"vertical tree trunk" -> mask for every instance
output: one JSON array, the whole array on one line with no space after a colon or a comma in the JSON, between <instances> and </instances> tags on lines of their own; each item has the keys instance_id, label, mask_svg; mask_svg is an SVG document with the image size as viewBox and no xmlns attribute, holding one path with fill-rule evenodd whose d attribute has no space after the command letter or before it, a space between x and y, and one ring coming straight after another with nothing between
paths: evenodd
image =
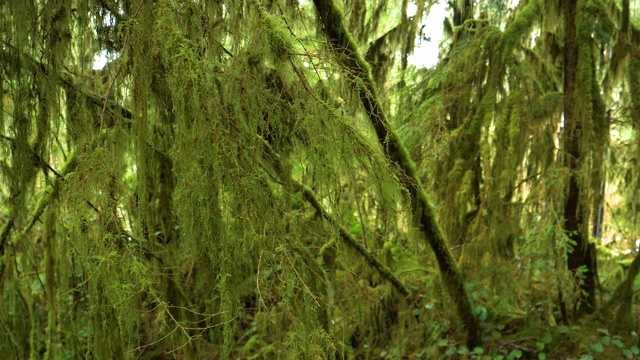
<instances>
[{"instance_id":1,"label":"vertical tree trunk","mask_svg":"<svg viewBox=\"0 0 640 360\"><path fill-rule=\"evenodd\" d=\"M578 67L583 65L579 56L579 49L580 45L577 34L578 22L578 0L570 0L565 3L564 74L564 128L562 136L562 143L564 148L565 164L569 169L569 186L565 202L564 213L565 222L564 227L566 234L574 243L572 249L567 252L568 268L575 276L580 289L580 295L574 306L576 318L585 313L592 313L596 308L595 289L595 248L589 244L585 223L588 219L584 214L583 206L590 206L585 202L580 201L584 197L581 192L585 190L579 180L581 159L580 141L582 129L583 113L577 110L590 105L581 100L581 93L591 89L577 89L578 79Z\"/></svg>"}]
</instances>

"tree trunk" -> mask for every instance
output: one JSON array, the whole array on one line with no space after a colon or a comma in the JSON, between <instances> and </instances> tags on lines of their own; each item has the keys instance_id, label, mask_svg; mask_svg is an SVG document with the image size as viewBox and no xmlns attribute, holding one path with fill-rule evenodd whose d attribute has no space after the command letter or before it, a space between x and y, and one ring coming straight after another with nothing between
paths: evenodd
<instances>
[{"instance_id":1,"label":"tree trunk","mask_svg":"<svg viewBox=\"0 0 640 360\"><path fill-rule=\"evenodd\" d=\"M580 44L577 36L578 18L578 0L569 0L565 4L564 73L564 128L562 136L562 143L564 147L565 165L570 170L567 196L565 201L564 214L565 221L564 228L566 234L573 243L572 249L567 251L568 269L575 275L580 291L580 295L574 306L575 316L578 317L585 313L592 313L596 308L595 289L595 247L589 245L588 234L584 232L588 228L584 222L589 220L584 215L583 207L589 205L581 200L585 195L581 193L585 190L579 180L581 161L581 154L580 143L582 128L581 122L585 120L581 116L580 108L592 105L583 103L581 92L577 92L578 76L578 66L580 66L579 50ZM591 89L582 89L583 92Z\"/></svg>"},{"instance_id":2,"label":"tree trunk","mask_svg":"<svg viewBox=\"0 0 640 360\"><path fill-rule=\"evenodd\" d=\"M332 0L313 0L323 25L323 29L336 56L348 74L353 80L354 88L357 92L373 126L386 155L403 171L398 177L411 196L413 216L419 221L421 230L436 256L442 278L446 288L455 303L457 311L467 336L467 346L472 348L480 345L481 341L478 323L473 313L470 300L466 292L460 271L451 253L448 248L442 231L435 219L435 211L421 185L415 169L415 166L402 142L396 132L392 130L384 112L377 94L377 88L371 74L369 65L358 51L357 47L351 35L344 26L343 15Z\"/></svg>"}]
</instances>

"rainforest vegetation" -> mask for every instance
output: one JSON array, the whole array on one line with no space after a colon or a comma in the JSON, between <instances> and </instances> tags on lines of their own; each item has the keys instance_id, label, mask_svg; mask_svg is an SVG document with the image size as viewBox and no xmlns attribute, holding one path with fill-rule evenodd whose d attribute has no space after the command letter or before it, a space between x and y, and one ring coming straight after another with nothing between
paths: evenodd
<instances>
[{"instance_id":1,"label":"rainforest vegetation","mask_svg":"<svg viewBox=\"0 0 640 360\"><path fill-rule=\"evenodd\" d=\"M0 355L9 359L640 359L639 314L640 178L640 3L636 0L156 0L2 0L0 12ZM429 55L420 46L433 40L424 34L434 30L443 35ZM439 60L432 66L419 65L426 55ZM430 16L438 9L447 13L443 21Z\"/></svg>"}]
</instances>

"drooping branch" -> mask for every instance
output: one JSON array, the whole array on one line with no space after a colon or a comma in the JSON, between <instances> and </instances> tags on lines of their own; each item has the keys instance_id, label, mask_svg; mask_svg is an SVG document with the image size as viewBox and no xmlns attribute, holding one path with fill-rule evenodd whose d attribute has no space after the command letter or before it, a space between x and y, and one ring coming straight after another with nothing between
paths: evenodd
<instances>
[{"instance_id":1,"label":"drooping branch","mask_svg":"<svg viewBox=\"0 0 640 360\"><path fill-rule=\"evenodd\" d=\"M74 78L77 76L68 70L58 71L26 54L21 53L9 43L3 42L3 48L0 52L0 59L9 62L19 62L29 70L34 71L37 69L45 74L49 74L55 72L53 75L61 85L64 84L83 96L88 102L103 109L112 116L118 116L125 120L130 120L134 117L131 111L112 100L93 92L89 89L80 85ZM125 121L126 128L130 127L129 121Z\"/></svg>"},{"instance_id":2,"label":"drooping branch","mask_svg":"<svg viewBox=\"0 0 640 360\"><path fill-rule=\"evenodd\" d=\"M299 183L295 182L294 187L296 190L302 192L304 198L326 221L339 231L341 239L360 254L371 266L377 270L381 277L388 281L403 295L408 296L410 292L403 282L399 279L383 264L351 235L348 230L343 227L335 217L326 211L319 203L313 191L309 188Z\"/></svg>"},{"instance_id":3,"label":"drooping branch","mask_svg":"<svg viewBox=\"0 0 640 360\"><path fill-rule=\"evenodd\" d=\"M21 234L28 233L35 224L38 221L51 200L57 198L63 181L65 176L74 170L77 165L77 160L76 155L72 154L65 164L60 172L61 177L55 179L53 184L49 190L45 192L44 196L40 200L37 205L36 208L31 217L31 219Z\"/></svg>"},{"instance_id":4,"label":"drooping branch","mask_svg":"<svg viewBox=\"0 0 640 360\"><path fill-rule=\"evenodd\" d=\"M50 201L58 196L60 188L65 176L74 170L77 164L76 157L72 155L59 173L60 177L55 178L51 187L47 190L38 203L26 227L20 232L20 237L29 232L31 229L40 218ZM11 232L15 224L14 218L9 220L4 226L0 232L0 277L4 272L6 259L1 258L5 253L5 248Z\"/></svg>"},{"instance_id":5,"label":"drooping branch","mask_svg":"<svg viewBox=\"0 0 640 360\"><path fill-rule=\"evenodd\" d=\"M321 205L313 191L307 187L300 183L295 181L289 177L288 179L281 179L284 177L288 177L285 172L279 156L273 149L268 142L261 137L259 137L268 155L272 159L275 170L279 173L277 175L282 183L290 183L296 191L301 192L304 198L316 211L323 218L338 231L342 240L349 246L358 252L367 262L372 267L379 273L382 278L390 282L400 294L407 296L411 293L404 283L393 274L391 270L379 261L374 255L358 242L340 222Z\"/></svg>"},{"instance_id":6,"label":"drooping branch","mask_svg":"<svg viewBox=\"0 0 640 360\"><path fill-rule=\"evenodd\" d=\"M125 130L132 131L132 120L134 116L132 111L113 100L96 93L76 80L76 75L67 70L58 71L26 54L20 52L13 46L5 42L5 47L0 52L0 59L6 59L10 61L22 60L26 67L30 70L51 74L56 78L60 85L65 85L69 90L82 97L90 104L105 112L110 116L118 119ZM77 163L75 154L70 156L62 170L58 172L31 148L28 148L35 167L40 167L45 171L50 171L54 173L56 178L52 186L39 201L27 225L21 232L19 238L28 233L40 218L50 201L53 190L57 191L57 186L63 181L66 174L73 171ZM16 223L11 216L0 231L0 257L4 254L7 240ZM169 157L147 141L146 147L156 155L162 157L166 161L170 161ZM153 257L162 262L160 258L147 249L143 248L143 254ZM139 240L131 234L121 233L136 244ZM14 139L3 135L3 139L13 143ZM4 270L4 265L0 265L0 270ZM87 201L90 206L97 210Z\"/></svg>"},{"instance_id":7,"label":"drooping branch","mask_svg":"<svg viewBox=\"0 0 640 360\"><path fill-rule=\"evenodd\" d=\"M481 344L478 322L473 313L470 300L463 283L462 276L454 259L447 246L443 232L435 219L435 211L421 185L413 162L397 133L391 129L378 96L377 89L368 64L359 52L355 42L349 32L344 25L344 19L341 11L332 0L313 0L330 45L345 71L353 81L354 87L375 130L379 141L388 157L401 171L398 177L411 196L411 200L413 215L420 223L420 230L435 253L441 274L447 290L455 304L462 324L467 334L467 345L472 348Z\"/></svg>"},{"instance_id":8,"label":"drooping branch","mask_svg":"<svg viewBox=\"0 0 640 360\"><path fill-rule=\"evenodd\" d=\"M514 47L525 35L531 31L531 28L542 9L542 5L540 0L531 0L514 19L514 20L505 31L500 40L499 48L502 51L501 58L502 63L506 62L507 58L512 55Z\"/></svg>"}]
</instances>

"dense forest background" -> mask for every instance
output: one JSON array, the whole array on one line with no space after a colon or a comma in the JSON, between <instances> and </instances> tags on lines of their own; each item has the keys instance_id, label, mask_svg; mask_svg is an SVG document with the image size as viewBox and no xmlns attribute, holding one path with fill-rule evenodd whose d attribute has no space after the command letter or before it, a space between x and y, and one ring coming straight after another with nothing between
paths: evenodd
<instances>
[{"instance_id":1,"label":"dense forest background","mask_svg":"<svg viewBox=\"0 0 640 360\"><path fill-rule=\"evenodd\" d=\"M638 317L640 209L640 4L635 0L459 0L439 3L422 0L153 0L5 0L0 3L0 352L7 359L594 359L640 359ZM442 29L438 63L429 69L410 65L416 45L429 40L425 30ZM434 7L446 7L444 24L426 19ZM103 68L94 68L96 59L108 60Z\"/></svg>"}]
</instances>

